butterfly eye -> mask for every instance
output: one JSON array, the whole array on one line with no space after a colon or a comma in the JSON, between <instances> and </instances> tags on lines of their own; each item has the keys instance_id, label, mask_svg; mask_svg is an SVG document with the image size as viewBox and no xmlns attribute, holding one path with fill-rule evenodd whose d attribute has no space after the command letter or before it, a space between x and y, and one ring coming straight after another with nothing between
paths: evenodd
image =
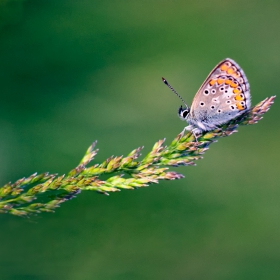
<instances>
[{"instance_id":1,"label":"butterfly eye","mask_svg":"<svg viewBox=\"0 0 280 280\"><path fill-rule=\"evenodd\" d=\"M220 109L218 109L217 112L220 113L223 111Z\"/></svg>"},{"instance_id":2,"label":"butterfly eye","mask_svg":"<svg viewBox=\"0 0 280 280\"><path fill-rule=\"evenodd\" d=\"M210 107L213 111L215 108L215 106L213 105Z\"/></svg>"},{"instance_id":3,"label":"butterfly eye","mask_svg":"<svg viewBox=\"0 0 280 280\"><path fill-rule=\"evenodd\" d=\"M231 103L231 100L227 100L226 103L229 104Z\"/></svg>"},{"instance_id":4,"label":"butterfly eye","mask_svg":"<svg viewBox=\"0 0 280 280\"><path fill-rule=\"evenodd\" d=\"M178 111L179 117L186 119L189 113L189 109L188 108L184 108L181 106Z\"/></svg>"},{"instance_id":5,"label":"butterfly eye","mask_svg":"<svg viewBox=\"0 0 280 280\"><path fill-rule=\"evenodd\" d=\"M208 95L209 94L209 90L207 89L205 89L204 92L205 95Z\"/></svg>"},{"instance_id":6,"label":"butterfly eye","mask_svg":"<svg viewBox=\"0 0 280 280\"><path fill-rule=\"evenodd\" d=\"M203 107L205 106L205 103L204 102L200 102L200 106Z\"/></svg>"},{"instance_id":7,"label":"butterfly eye","mask_svg":"<svg viewBox=\"0 0 280 280\"><path fill-rule=\"evenodd\" d=\"M232 106L230 106L231 110L235 110L235 108L232 104Z\"/></svg>"},{"instance_id":8,"label":"butterfly eye","mask_svg":"<svg viewBox=\"0 0 280 280\"><path fill-rule=\"evenodd\" d=\"M216 92L215 88L214 90L213 88L211 91L212 94L215 94Z\"/></svg>"},{"instance_id":9,"label":"butterfly eye","mask_svg":"<svg viewBox=\"0 0 280 280\"><path fill-rule=\"evenodd\" d=\"M239 85L237 88L238 91L242 91L241 87Z\"/></svg>"},{"instance_id":10,"label":"butterfly eye","mask_svg":"<svg viewBox=\"0 0 280 280\"><path fill-rule=\"evenodd\" d=\"M239 83L244 83L244 82L243 78L240 78L238 79Z\"/></svg>"},{"instance_id":11,"label":"butterfly eye","mask_svg":"<svg viewBox=\"0 0 280 280\"><path fill-rule=\"evenodd\" d=\"M220 87L220 91L224 91L224 87Z\"/></svg>"},{"instance_id":12,"label":"butterfly eye","mask_svg":"<svg viewBox=\"0 0 280 280\"><path fill-rule=\"evenodd\" d=\"M230 65L231 67L230 61L229 63L228 61L224 64L229 67Z\"/></svg>"}]
</instances>

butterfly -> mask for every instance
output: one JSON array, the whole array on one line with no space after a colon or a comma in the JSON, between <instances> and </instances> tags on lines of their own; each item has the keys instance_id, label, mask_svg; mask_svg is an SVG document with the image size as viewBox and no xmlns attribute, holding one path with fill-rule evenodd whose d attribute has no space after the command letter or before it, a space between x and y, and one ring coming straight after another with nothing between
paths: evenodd
<instances>
[{"instance_id":1,"label":"butterfly","mask_svg":"<svg viewBox=\"0 0 280 280\"><path fill-rule=\"evenodd\" d=\"M163 82L181 99L185 106L185 107L180 106L178 114L181 119L187 121L189 125L184 129L191 131L196 135L204 131L209 131L214 129L218 126L226 123L244 113L250 108L251 104L250 88L247 77L242 69L234 60L227 58L222 61L212 70L195 95L190 108L183 99L166 80L167 79L162 78Z\"/></svg>"}]
</instances>

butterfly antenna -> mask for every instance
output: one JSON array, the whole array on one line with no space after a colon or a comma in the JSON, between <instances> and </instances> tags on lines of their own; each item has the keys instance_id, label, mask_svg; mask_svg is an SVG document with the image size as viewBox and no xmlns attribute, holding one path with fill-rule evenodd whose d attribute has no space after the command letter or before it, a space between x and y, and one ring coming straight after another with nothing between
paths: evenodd
<instances>
[{"instance_id":1,"label":"butterfly antenna","mask_svg":"<svg viewBox=\"0 0 280 280\"><path fill-rule=\"evenodd\" d=\"M177 92L167 81L166 79L162 77L162 81L163 81L165 85L167 85L170 90L178 96L186 107L187 108L189 109L189 107L184 100Z\"/></svg>"}]
</instances>

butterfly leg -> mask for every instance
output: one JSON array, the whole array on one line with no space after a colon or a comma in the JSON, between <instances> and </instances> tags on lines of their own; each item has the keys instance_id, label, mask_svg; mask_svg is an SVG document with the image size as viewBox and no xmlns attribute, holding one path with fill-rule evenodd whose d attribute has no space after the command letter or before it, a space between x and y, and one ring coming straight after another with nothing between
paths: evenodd
<instances>
[{"instance_id":1,"label":"butterfly leg","mask_svg":"<svg viewBox=\"0 0 280 280\"><path fill-rule=\"evenodd\" d=\"M198 142L197 137L197 135L198 137L200 133L201 135L202 130L198 128L191 125L186 126L183 130L182 133L183 134L184 134L186 130L187 131L191 131L196 140L196 142Z\"/></svg>"},{"instance_id":2,"label":"butterfly leg","mask_svg":"<svg viewBox=\"0 0 280 280\"><path fill-rule=\"evenodd\" d=\"M192 133L196 140L196 142L198 142L197 137L200 136L200 135L202 131L198 128L194 128L190 131L192 131Z\"/></svg>"},{"instance_id":3,"label":"butterfly leg","mask_svg":"<svg viewBox=\"0 0 280 280\"><path fill-rule=\"evenodd\" d=\"M185 127L184 128L182 132L189 131L193 131L195 129L194 126L190 125L189 125Z\"/></svg>"}]
</instances>

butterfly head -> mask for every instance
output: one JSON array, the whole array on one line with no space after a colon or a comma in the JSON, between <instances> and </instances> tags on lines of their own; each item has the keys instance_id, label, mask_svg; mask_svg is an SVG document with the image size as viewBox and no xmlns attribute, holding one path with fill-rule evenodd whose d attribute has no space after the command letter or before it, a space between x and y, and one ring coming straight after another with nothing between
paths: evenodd
<instances>
[{"instance_id":1,"label":"butterfly head","mask_svg":"<svg viewBox=\"0 0 280 280\"><path fill-rule=\"evenodd\" d=\"M190 112L190 108L189 107L185 107L181 106L178 111L178 113L179 117L183 120L186 120Z\"/></svg>"}]
</instances>

